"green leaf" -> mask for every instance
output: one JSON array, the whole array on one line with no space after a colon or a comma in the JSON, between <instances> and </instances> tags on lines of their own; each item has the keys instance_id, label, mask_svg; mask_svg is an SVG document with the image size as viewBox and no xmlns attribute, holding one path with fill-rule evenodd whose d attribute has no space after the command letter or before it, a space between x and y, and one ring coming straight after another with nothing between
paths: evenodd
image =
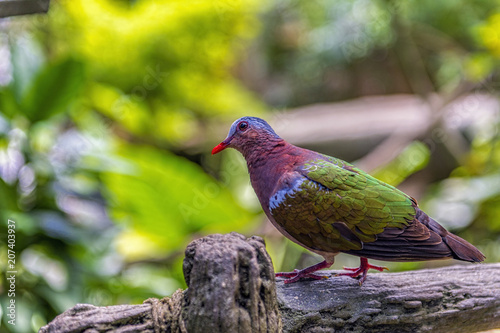
<instances>
[{"instance_id":1,"label":"green leaf","mask_svg":"<svg viewBox=\"0 0 500 333\"><path fill-rule=\"evenodd\" d=\"M18 210L18 208L16 200L17 195L16 194L16 189L14 186L10 186L4 182L4 181L1 177L0 180L0 198L2 198L0 201L0 210L1 212L12 211Z\"/></svg>"},{"instance_id":2,"label":"green leaf","mask_svg":"<svg viewBox=\"0 0 500 333\"><path fill-rule=\"evenodd\" d=\"M112 217L116 220L128 223L135 231L138 239L131 239L130 233L126 236L128 247L133 247L133 244L144 244L145 237L155 244L149 244L151 255L159 248L166 250L172 250L185 244L194 232L227 232L240 230L249 223L252 215L237 204L228 189L206 174L201 167L194 163L168 152L149 148L126 145L122 150L122 155L133 167L121 174L119 170L104 173L102 177L108 191ZM135 251L131 256L136 256Z\"/></svg>"},{"instance_id":3,"label":"green leaf","mask_svg":"<svg viewBox=\"0 0 500 333\"><path fill-rule=\"evenodd\" d=\"M8 118L12 119L15 114L19 111L20 107L17 101L15 95L13 86L7 86L0 90L0 112Z\"/></svg>"},{"instance_id":4,"label":"green leaf","mask_svg":"<svg viewBox=\"0 0 500 333\"><path fill-rule=\"evenodd\" d=\"M22 109L28 118L34 122L47 119L56 114L66 111L81 91L84 83L84 67L82 63L70 58L69 58L54 64L50 64L43 68L31 84L21 102Z\"/></svg>"}]
</instances>

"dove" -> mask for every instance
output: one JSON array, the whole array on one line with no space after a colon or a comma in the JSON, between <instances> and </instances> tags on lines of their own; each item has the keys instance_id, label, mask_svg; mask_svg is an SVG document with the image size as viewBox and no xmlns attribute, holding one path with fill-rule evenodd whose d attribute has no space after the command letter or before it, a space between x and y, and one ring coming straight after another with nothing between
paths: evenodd
<instances>
[{"instance_id":1,"label":"dove","mask_svg":"<svg viewBox=\"0 0 500 333\"><path fill-rule=\"evenodd\" d=\"M233 123L226 138L211 151L214 155L228 148L237 149L246 160L251 183L264 212L275 227L290 240L323 257L324 261L309 267L291 272L276 273L276 277L285 277L284 283L292 283L304 278L320 279L327 278L314 272L332 266L336 255L342 252L360 257L360 266L355 268L344 268L346 272L337 274L359 279L360 285L365 281L369 268L381 271L387 268L369 264L367 259L400 262L453 259L471 262L481 262L486 258L478 249L465 240L451 233L420 209L415 199L396 188L377 179L343 160L292 145L277 135L267 122L257 117L242 117Z\"/></svg>"}]
</instances>

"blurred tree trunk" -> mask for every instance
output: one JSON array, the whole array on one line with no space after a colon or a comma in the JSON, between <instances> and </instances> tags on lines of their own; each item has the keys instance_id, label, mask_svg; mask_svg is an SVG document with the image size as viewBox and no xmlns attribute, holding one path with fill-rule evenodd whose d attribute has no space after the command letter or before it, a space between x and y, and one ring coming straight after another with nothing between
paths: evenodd
<instances>
[{"instance_id":1,"label":"blurred tree trunk","mask_svg":"<svg viewBox=\"0 0 500 333\"><path fill-rule=\"evenodd\" d=\"M42 13L47 13L49 8L50 0L5 0L0 2L0 18L8 17L12 16L33 14Z\"/></svg>"}]
</instances>

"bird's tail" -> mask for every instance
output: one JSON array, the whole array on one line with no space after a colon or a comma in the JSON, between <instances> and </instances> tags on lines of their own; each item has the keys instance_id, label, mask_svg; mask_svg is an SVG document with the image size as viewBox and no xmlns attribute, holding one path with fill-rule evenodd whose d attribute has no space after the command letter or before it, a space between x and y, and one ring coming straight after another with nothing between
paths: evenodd
<instances>
[{"instance_id":1,"label":"bird's tail","mask_svg":"<svg viewBox=\"0 0 500 333\"><path fill-rule=\"evenodd\" d=\"M450 247L453 253L455 259L457 259L472 262L482 262L485 258L484 254L480 251L474 246L460 237L449 232L443 239L446 244Z\"/></svg>"},{"instance_id":2,"label":"bird's tail","mask_svg":"<svg viewBox=\"0 0 500 333\"><path fill-rule=\"evenodd\" d=\"M482 262L485 258L484 254L480 251L474 246L465 240L458 236L453 234L448 231L437 222L422 211L417 207L417 217L422 223L426 224L432 230L439 234L442 238L444 242L451 249L454 260L455 259L472 262Z\"/></svg>"}]
</instances>

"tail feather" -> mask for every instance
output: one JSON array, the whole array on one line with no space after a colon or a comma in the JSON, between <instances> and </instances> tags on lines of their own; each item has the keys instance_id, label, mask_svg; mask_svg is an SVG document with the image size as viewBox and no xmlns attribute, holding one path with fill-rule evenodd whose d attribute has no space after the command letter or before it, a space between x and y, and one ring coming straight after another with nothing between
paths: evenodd
<instances>
[{"instance_id":1,"label":"tail feather","mask_svg":"<svg viewBox=\"0 0 500 333\"><path fill-rule=\"evenodd\" d=\"M437 233L441 236L445 244L451 249L454 260L455 259L472 262L480 262L484 261L485 257L483 253L479 251L476 247L460 237L449 232L437 222L431 218L425 213L418 208L417 207L417 212L416 217L421 223L426 224L428 228Z\"/></svg>"},{"instance_id":2,"label":"tail feather","mask_svg":"<svg viewBox=\"0 0 500 333\"><path fill-rule=\"evenodd\" d=\"M407 227L402 229L398 228L386 228L383 233L377 235L377 240L373 242L364 242L361 250L356 250L342 251L347 253L373 259L388 261L421 261L451 258L471 262L482 262L486 257L475 247L465 240L449 232L437 222L431 218L416 206L416 214L413 223Z\"/></svg>"},{"instance_id":3,"label":"tail feather","mask_svg":"<svg viewBox=\"0 0 500 333\"><path fill-rule=\"evenodd\" d=\"M448 233L443 239L446 244L450 247L453 253L455 259L472 262L482 262L485 258L484 254L471 244L458 236L448 232Z\"/></svg>"}]
</instances>

